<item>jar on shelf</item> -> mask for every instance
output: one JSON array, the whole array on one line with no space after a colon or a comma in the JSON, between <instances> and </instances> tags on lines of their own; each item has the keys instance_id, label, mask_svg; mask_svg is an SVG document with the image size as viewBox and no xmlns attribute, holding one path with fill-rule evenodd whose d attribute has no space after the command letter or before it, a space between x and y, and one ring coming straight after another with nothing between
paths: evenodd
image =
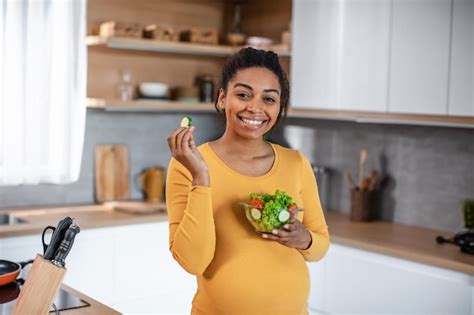
<instances>
[{"instance_id":1,"label":"jar on shelf","mask_svg":"<svg viewBox=\"0 0 474 315\"><path fill-rule=\"evenodd\" d=\"M132 83L131 82L131 75L129 70L122 70L121 73L121 81L118 86L117 89L118 94L118 98L123 101L128 101L133 99L134 97L134 87Z\"/></svg>"},{"instance_id":2,"label":"jar on shelf","mask_svg":"<svg viewBox=\"0 0 474 315\"><path fill-rule=\"evenodd\" d=\"M214 84L212 76L208 74L201 76L198 81L199 81L200 99L201 102L211 103L214 99Z\"/></svg>"}]
</instances>

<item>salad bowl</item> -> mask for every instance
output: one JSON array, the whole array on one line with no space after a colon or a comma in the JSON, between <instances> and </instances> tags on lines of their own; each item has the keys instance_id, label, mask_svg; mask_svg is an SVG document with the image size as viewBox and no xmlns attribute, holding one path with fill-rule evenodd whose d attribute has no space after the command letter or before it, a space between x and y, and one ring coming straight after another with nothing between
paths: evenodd
<instances>
[{"instance_id":1,"label":"salad bowl","mask_svg":"<svg viewBox=\"0 0 474 315\"><path fill-rule=\"evenodd\" d=\"M275 195L263 194L251 194L249 203L240 202L240 206L245 210L245 216L257 233L271 233L273 229L281 229L286 223L291 222L295 219L296 215L299 211L303 211L303 209L297 207L290 196L289 196L284 192L276 190Z\"/></svg>"}]
</instances>

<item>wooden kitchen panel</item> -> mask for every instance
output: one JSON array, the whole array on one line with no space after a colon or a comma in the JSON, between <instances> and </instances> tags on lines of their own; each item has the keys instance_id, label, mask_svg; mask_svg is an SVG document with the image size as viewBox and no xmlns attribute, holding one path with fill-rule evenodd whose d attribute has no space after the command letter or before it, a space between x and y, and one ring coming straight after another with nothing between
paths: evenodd
<instances>
[{"instance_id":1,"label":"wooden kitchen panel","mask_svg":"<svg viewBox=\"0 0 474 315\"><path fill-rule=\"evenodd\" d=\"M137 96L137 87L140 82L162 82L168 84L173 88L179 86L188 87L195 86L196 77L206 73L213 76L216 89L226 58L221 56L202 56L176 53L137 51L129 49L111 49L99 44L98 46L89 46L88 53L88 81L87 96L93 98L114 99L118 98L118 86L121 82L121 70L128 70L131 75L131 82L135 89L135 96ZM233 7L230 0L137 0L133 1L125 0L89 0L88 5L88 35L97 35L100 23L111 21L134 23L138 23L142 26L153 24L175 27L184 27L189 26L218 29L221 41L225 35L225 28L224 23L232 23L233 17ZM247 2L244 6L242 26L254 35L268 36L275 39L279 44L281 32L288 29L288 24L291 18L291 0L277 0L273 2L265 0ZM290 61L288 57L281 57L284 70L289 74Z\"/></svg>"},{"instance_id":2,"label":"wooden kitchen panel","mask_svg":"<svg viewBox=\"0 0 474 315\"><path fill-rule=\"evenodd\" d=\"M100 23L112 21L135 23L139 23L144 26L151 24L157 24L171 26L194 26L198 27L222 29L223 14L225 1L208 0L124 0L88 0L88 34L97 36Z\"/></svg>"},{"instance_id":3,"label":"wooden kitchen panel","mask_svg":"<svg viewBox=\"0 0 474 315\"><path fill-rule=\"evenodd\" d=\"M121 70L129 70L131 75L131 82L135 87L141 82L162 82L168 84L172 87L182 86L186 86L190 87L194 85L196 77L203 74L211 74L214 78L215 85L220 80L220 76L225 58L169 54L167 53L160 53L124 50L117 50L99 46L89 47L88 74L88 89L87 93L88 97L93 97L115 99L118 97L117 91L118 85L121 81Z\"/></svg>"},{"instance_id":4,"label":"wooden kitchen panel","mask_svg":"<svg viewBox=\"0 0 474 315\"><path fill-rule=\"evenodd\" d=\"M286 73L289 81L291 82L290 74L290 58L286 57L279 57L280 63L283 69Z\"/></svg>"},{"instance_id":5,"label":"wooden kitchen panel","mask_svg":"<svg viewBox=\"0 0 474 315\"><path fill-rule=\"evenodd\" d=\"M241 11L241 28L243 33L248 36L258 36L271 38L277 42L274 43L281 43L281 32L289 30L292 13L292 0L257 0L255 1L238 1L243 3ZM225 22L224 29L226 33L232 29L234 17L234 5L229 1L225 7L224 24Z\"/></svg>"}]
</instances>

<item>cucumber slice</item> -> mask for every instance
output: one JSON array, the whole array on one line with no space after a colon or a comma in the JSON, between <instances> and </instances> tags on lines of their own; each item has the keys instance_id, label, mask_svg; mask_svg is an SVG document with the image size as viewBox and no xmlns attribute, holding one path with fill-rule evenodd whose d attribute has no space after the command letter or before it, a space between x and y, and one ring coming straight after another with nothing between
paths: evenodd
<instances>
[{"instance_id":1,"label":"cucumber slice","mask_svg":"<svg viewBox=\"0 0 474 315\"><path fill-rule=\"evenodd\" d=\"M259 220L261 217L261 211L259 209L255 208L251 208L250 212L251 216L254 220Z\"/></svg>"},{"instance_id":2,"label":"cucumber slice","mask_svg":"<svg viewBox=\"0 0 474 315\"><path fill-rule=\"evenodd\" d=\"M192 119L191 117L187 116L183 118L182 119L180 125L182 127L191 127Z\"/></svg>"},{"instance_id":3,"label":"cucumber slice","mask_svg":"<svg viewBox=\"0 0 474 315\"><path fill-rule=\"evenodd\" d=\"M286 222L290 217L290 213L286 209L282 209L284 210L281 210L278 216L278 220L281 222Z\"/></svg>"}]
</instances>

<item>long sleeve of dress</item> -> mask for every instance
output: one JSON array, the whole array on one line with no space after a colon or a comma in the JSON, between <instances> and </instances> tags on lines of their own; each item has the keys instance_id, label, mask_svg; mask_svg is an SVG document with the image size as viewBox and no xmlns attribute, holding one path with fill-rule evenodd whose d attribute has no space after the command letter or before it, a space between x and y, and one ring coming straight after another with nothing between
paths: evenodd
<instances>
[{"instance_id":1,"label":"long sleeve of dress","mask_svg":"<svg viewBox=\"0 0 474 315\"><path fill-rule=\"evenodd\" d=\"M304 250L299 250L307 261L317 261L324 257L329 247L330 242L329 237L328 227L326 223L320 201L316 181L310 162L305 157L300 154L302 160L301 179L302 177L301 188L301 194L303 202L304 212L303 223L310 233L312 238L312 242L309 248Z\"/></svg>"},{"instance_id":2,"label":"long sleeve of dress","mask_svg":"<svg viewBox=\"0 0 474 315\"><path fill-rule=\"evenodd\" d=\"M192 186L192 177L188 170L180 163L176 159L172 158L169 164L166 183L166 200L169 222L169 236L170 250L175 260L188 272L195 275L201 275L206 269L214 257L216 239L211 196L211 188L202 186Z\"/></svg>"}]
</instances>

